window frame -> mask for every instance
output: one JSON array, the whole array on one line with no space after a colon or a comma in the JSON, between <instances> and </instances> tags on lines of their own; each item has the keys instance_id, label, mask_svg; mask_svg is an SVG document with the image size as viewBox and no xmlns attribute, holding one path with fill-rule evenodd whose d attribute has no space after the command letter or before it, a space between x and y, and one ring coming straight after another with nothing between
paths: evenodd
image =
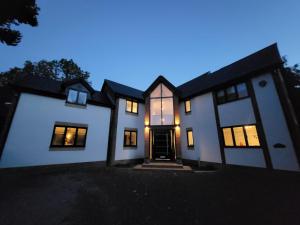
<instances>
[{"instance_id":1,"label":"window frame","mask_svg":"<svg viewBox=\"0 0 300 225\"><path fill-rule=\"evenodd\" d=\"M257 128L257 125L255 124L242 124L244 125L239 125L229 126L221 127L222 139L224 146L224 148L244 148L248 149L250 148L257 149L261 149L262 147L261 141L261 137ZM248 126L255 126L255 127L259 142L259 145L255 146L249 145L248 136L245 127ZM245 140L246 146L238 146L236 145L236 141L234 133L234 129L232 128L238 128L236 127L241 127L243 128L243 132ZM223 129L225 129L228 128L231 130L231 134L234 146L225 145L225 138L224 134Z\"/></svg>"},{"instance_id":2,"label":"window frame","mask_svg":"<svg viewBox=\"0 0 300 225\"><path fill-rule=\"evenodd\" d=\"M245 99L250 97L249 91L249 87L247 82L240 82L232 85L229 85L224 88L220 89L216 91L215 92L216 99L217 105L220 105L240 100ZM247 93L247 95L242 97L239 97L238 88L236 87L242 84L245 84ZM235 91L234 93L235 97L235 98L228 100L228 98L227 89L231 87L233 87ZM221 91L225 92L224 93L224 101L220 101L218 97L218 93Z\"/></svg>"},{"instance_id":3,"label":"window frame","mask_svg":"<svg viewBox=\"0 0 300 225\"><path fill-rule=\"evenodd\" d=\"M74 105L86 106L87 105L88 97L88 93L87 91L79 90L73 88L69 88L68 91L68 93L66 97L66 103ZM69 102L68 99L70 90L77 92L76 98L76 102ZM86 95L86 99L85 104L82 104L78 102L79 98L79 94L81 93L85 93Z\"/></svg>"},{"instance_id":4,"label":"window frame","mask_svg":"<svg viewBox=\"0 0 300 225\"><path fill-rule=\"evenodd\" d=\"M152 90L154 91L159 85L160 87L160 96L158 97L151 97L151 95L152 91L149 96L149 111L150 113L149 122L151 126L173 126L175 123L175 115L174 98L174 92L169 89L169 87L162 82L161 82ZM163 99L172 99L173 109L173 117L172 124L164 124L162 120L163 118L163 104ZM152 115L151 104L151 100L154 99L159 99L160 101L160 119L161 123L159 124L153 125L151 119ZM163 96L163 88L162 84L163 85L172 93L172 96Z\"/></svg>"},{"instance_id":5,"label":"window frame","mask_svg":"<svg viewBox=\"0 0 300 225\"><path fill-rule=\"evenodd\" d=\"M195 143L194 140L193 129L191 128L187 128L186 130L187 144L188 149L193 150L194 150ZM192 132L193 145L190 145L189 140L189 138L188 133L191 132Z\"/></svg>"},{"instance_id":6,"label":"window frame","mask_svg":"<svg viewBox=\"0 0 300 225\"><path fill-rule=\"evenodd\" d=\"M192 112L191 105L191 99L188 99L184 101L185 111L186 114L190 114ZM187 102L189 102L190 106L190 110L188 112L187 109Z\"/></svg>"},{"instance_id":7,"label":"window frame","mask_svg":"<svg viewBox=\"0 0 300 225\"><path fill-rule=\"evenodd\" d=\"M139 102L135 100L129 99L125 99L126 101L125 108L125 112L138 115L139 111ZM131 102L131 111L128 111L127 108L127 103L128 101ZM137 105L137 112L133 112L133 103L136 103Z\"/></svg>"},{"instance_id":8,"label":"window frame","mask_svg":"<svg viewBox=\"0 0 300 225\"><path fill-rule=\"evenodd\" d=\"M123 147L130 148L137 148L138 144L138 130L136 129L132 129L126 128L124 129L123 138ZM128 132L130 133L130 139L131 141L131 136L134 131L136 134L136 141L135 139L136 144L134 145L131 144L127 145L126 142L125 133Z\"/></svg>"},{"instance_id":9,"label":"window frame","mask_svg":"<svg viewBox=\"0 0 300 225\"><path fill-rule=\"evenodd\" d=\"M88 131L88 127L82 126L75 126L63 125L55 124L53 129L52 136L50 144L50 148L85 148L86 144L87 137ZM63 139L63 144L61 145L53 145L53 139L54 141L56 127L64 127L65 129ZM68 128L76 128L75 138L74 141L74 145L66 145L64 144L65 142L67 131ZM85 129L86 131L84 142L84 144L82 145L78 145L76 144L78 136L78 129Z\"/></svg>"}]
</instances>

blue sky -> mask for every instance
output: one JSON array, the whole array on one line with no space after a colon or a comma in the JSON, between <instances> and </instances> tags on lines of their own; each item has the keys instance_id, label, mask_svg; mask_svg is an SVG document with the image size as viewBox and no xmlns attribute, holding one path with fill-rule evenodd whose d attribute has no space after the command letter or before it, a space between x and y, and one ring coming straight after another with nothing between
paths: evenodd
<instances>
[{"instance_id":1,"label":"blue sky","mask_svg":"<svg viewBox=\"0 0 300 225\"><path fill-rule=\"evenodd\" d=\"M10 47L0 44L0 72L15 66L22 66L25 60L38 61L42 59L50 60L63 58L72 59L83 69L91 73L91 80L94 87L99 90L105 78L135 87L142 90L146 89L157 76L162 74L175 85L181 84L207 71L214 71L277 41L281 55L287 55L290 64L300 63L300 19L299 15L300 1L294 0L183 0L37 0L38 5L41 9L39 17L39 26L35 28L26 25L18 26L23 35L22 42L16 47Z\"/></svg>"}]
</instances>

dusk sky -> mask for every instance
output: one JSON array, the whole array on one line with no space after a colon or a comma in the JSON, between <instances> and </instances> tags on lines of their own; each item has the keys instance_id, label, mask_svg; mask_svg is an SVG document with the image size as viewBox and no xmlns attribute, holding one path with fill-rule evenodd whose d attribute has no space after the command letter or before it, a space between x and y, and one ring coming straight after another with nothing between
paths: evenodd
<instances>
[{"instance_id":1,"label":"dusk sky","mask_svg":"<svg viewBox=\"0 0 300 225\"><path fill-rule=\"evenodd\" d=\"M14 66L22 66L25 60L38 61L44 59L48 60L65 58L74 60L82 69L90 72L92 84L95 89L100 89L104 78L109 79L143 90L151 84L158 75L162 74L176 86L185 82L207 71L214 71L273 43L277 41L281 55L287 55L290 64L300 63L300 19L299 14L300 4L299 0L178 0L40 0L36 2L40 8L39 26L34 28L26 25L18 26L24 36L21 42L16 48L0 44L0 72L5 71Z\"/></svg>"}]
</instances>

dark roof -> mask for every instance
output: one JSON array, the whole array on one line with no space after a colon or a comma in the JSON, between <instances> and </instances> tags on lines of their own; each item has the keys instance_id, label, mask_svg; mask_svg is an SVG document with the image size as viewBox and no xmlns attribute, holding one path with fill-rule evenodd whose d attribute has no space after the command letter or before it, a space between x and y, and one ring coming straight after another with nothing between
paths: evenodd
<instances>
[{"instance_id":1,"label":"dark roof","mask_svg":"<svg viewBox=\"0 0 300 225\"><path fill-rule=\"evenodd\" d=\"M48 78L28 75L18 80L14 83L11 85L14 87L21 90L22 91L40 94L53 97L64 98L66 97L64 90L66 86L66 82L53 80ZM91 93L91 99L87 101L89 102L87 103L105 106L109 107L113 107L113 106L108 98L105 93L93 90ZM70 81L68 81L68 86L70 84L74 84L74 82ZM76 82L80 82L82 81L78 81Z\"/></svg>"},{"instance_id":2,"label":"dark roof","mask_svg":"<svg viewBox=\"0 0 300 225\"><path fill-rule=\"evenodd\" d=\"M110 88L116 95L126 97L133 98L140 101L144 101L143 94L144 92L140 90L124 85L110 80L105 79L104 84L107 84Z\"/></svg>"},{"instance_id":3,"label":"dark roof","mask_svg":"<svg viewBox=\"0 0 300 225\"><path fill-rule=\"evenodd\" d=\"M223 84L236 80L243 78L243 77L252 75L256 73L265 69L269 69L273 67L281 65L283 63L281 58L276 44L273 44L267 47L244 58L218 70L212 73L206 73L200 76L177 87L181 94L181 99L192 97L202 93L206 92Z\"/></svg>"}]
</instances>

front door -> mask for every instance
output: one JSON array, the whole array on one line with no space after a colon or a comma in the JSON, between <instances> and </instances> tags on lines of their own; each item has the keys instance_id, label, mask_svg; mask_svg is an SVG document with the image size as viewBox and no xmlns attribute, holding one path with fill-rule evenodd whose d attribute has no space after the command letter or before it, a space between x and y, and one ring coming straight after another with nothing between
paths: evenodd
<instances>
[{"instance_id":1,"label":"front door","mask_svg":"<svg viewBox=\"0 0 300 225\"><path fill-rule=\"evenodd\" d=\"M172 141L174 137L173 132L173 130L153 130L152 135L153 133L152 140L152 159L157 160L170 160L174 158L174 152L173 143Z\"/></svg>"}]
</instances>

